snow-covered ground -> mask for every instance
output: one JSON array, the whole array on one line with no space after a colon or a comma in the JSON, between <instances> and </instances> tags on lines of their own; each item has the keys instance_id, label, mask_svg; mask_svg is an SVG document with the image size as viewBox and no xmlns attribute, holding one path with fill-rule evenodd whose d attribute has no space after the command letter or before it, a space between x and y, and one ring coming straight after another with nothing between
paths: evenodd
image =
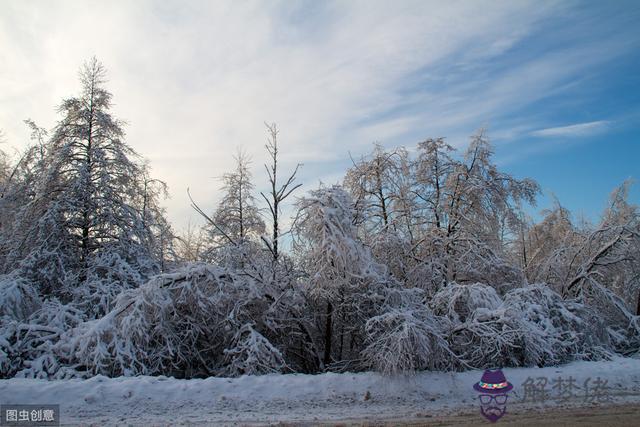
<instances>
[{"instance_id":1,"label":"snow-covered ground","mask_svg":"<svg viewBox=\"0 0 640 427\"><path fill-rule=\"evenodd\" d=\"M100 376L85 380L64 380L54 381L23 379L0 380L0 404L60 404L62 424L127 425L163 425L186 424L202 425L235 424L256 424L273 422L300 423L319 421L395 419L426 419L447 414L472 413L479 410L478 396L471 386L481 378L482 370L459 373L426 372L410 377L386 377L374 373L305 375L298 374L181 380L163 377L121 377L112 379ZM515 385L508 398L506 419L513 413L540 406L557 407L588 406L595 404L640 404L640 359L620 358L608 362L576 362L559 367L503 369L507 380ZM549 380L545 388L550 397L543 402L531 400L540 397L525 393L524 383L528 378ZM579 388L571 391L573 396L562 402L557 399L558 390L553 388L558 377L567 380L572 377ZM597 378L601 380L601 387L596 388ZM585 399L585 382L589 390Z\"/></svg>"}]
</instances>

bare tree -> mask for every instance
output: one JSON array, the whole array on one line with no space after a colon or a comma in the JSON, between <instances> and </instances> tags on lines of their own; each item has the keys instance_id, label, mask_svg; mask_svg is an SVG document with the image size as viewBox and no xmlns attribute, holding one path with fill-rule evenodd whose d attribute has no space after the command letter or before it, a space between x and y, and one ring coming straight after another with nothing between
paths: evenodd
<instances>
[{"instance_id":1,"label":"bare tree","mask_svg":"<svg viewBox=\"0 0 640 427\"><path fill-rule=\"evenodd\" d=\"M297 172L301 164L297 164L293 172L289 176L285 183L280 186L278 182L278 142L277 140L279 132L275 123L269 124L265 123L268 133L268 142L265 146L271 158L271 163L269 166L265 164L271 189L269 193L261 192L261 195L268 205L272 221L272 237L270 241L263 237L263 241L272 255L274 261L278 263L279 255L279 248L278 241L281 236L279 216L281 212L281 206L284 200L303 184L294 184Z\"/></svg>"}]
</instances>

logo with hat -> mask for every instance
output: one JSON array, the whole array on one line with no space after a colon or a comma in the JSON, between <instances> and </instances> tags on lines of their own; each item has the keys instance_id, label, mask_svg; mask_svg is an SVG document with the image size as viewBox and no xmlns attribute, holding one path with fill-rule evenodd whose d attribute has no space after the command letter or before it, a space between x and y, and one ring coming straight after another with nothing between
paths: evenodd
<instances>
[{"instance_id":1,"label":"logo with hat","mask_svg":"<svg viewBox=\"0 0 640 427\"><path fill-rule=\"evenodd\" d=\"M474 384L473 388L481 394L478 395L481 405L481 414L491 422L495 422L503 416L506 412L507 393L514 387L507 380L501 369L490 370L486 369L483 374L480 381Z\"/></svg>"}]
</instances>

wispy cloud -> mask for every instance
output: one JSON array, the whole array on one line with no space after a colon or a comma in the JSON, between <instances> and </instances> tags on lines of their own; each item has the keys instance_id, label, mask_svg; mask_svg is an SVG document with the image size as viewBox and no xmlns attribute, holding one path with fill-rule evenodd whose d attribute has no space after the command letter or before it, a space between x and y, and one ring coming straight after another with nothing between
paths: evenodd
<instances>
[{"instance_id":1,"label":"wispy cloud","mask_svg":"<svg viewBox=\"0 0 640 427\"><path fill-rule=\"evenodd\" d=\"M568 137L585 136L595 134L601 132L607 128L610 123L609 121L602 120L600 121L595 121L564 126L541 129L531 132L530 135L538 137Z\"/></svg>"}]
</instances>

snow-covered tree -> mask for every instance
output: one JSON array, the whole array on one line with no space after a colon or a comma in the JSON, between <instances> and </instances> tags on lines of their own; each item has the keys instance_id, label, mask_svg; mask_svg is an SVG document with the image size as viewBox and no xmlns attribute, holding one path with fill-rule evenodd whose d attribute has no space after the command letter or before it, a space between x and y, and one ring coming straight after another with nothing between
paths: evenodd
<instances>
[{"instance_id":1,"label":"snow-covered tree","mask_svg":"<svg viewBox=\"0 0 640 427\"><path fill-rule=\"evenodd\" d=\"M317 311L316 323L324 350L320 365L326 367L333 362L340 362L356 356L354 351L362 340L364 323L373 315L377 313L376 306L380 305L383 297L377 292L385 281L386 272L383 266L376 262L367 248L359 241L353 221L355 213L354 205L348 193L338 185L311 191L309 196L301 198L298 203L299 213L296 222L296 238L294 246L301 258L302 266L309 278L305 281L310 296Z\"/></svg>"},{"instance_id":2,"label":"snow-covered tree","mask_svg":"<svg viewBox=\"0 0 640 427\"><path fill-rule=\"evenodd\" d=\"M169 375L186 378L373 369L386 374L407 374L422 370L449 370L503 366L549 366L576 360L594 360L640 353L640 209L629 200L629 181L616 189L598 224L573 222L570 212L557 201L538 224L524 215L522 205L534 202L539 186L500 171L493 161L491 145L482 131L473 137L467 150L459 154L441 138L422 141L415 152L402 148L384 149L379 145L349 168L343 186L320 187L298 200L290 250L283 250L282 205L300 185L295 183L297 169L281 181L277 127L268 124L268 192L261 193L269 213L270 237L259 213L247 156L238 154L235 169L223 175L222 202L210 216L193 204L209 225L175 236L159 202L167 193L166 184L151 177L149 168L125 141L122 123L110 116L111 96L105 89L104 68L93 59L81 71L82 93L61 103L61 120L50 135L29 120L33 143L16 162L0 155L0 377L65 378L101 375Z\"/></svg>"},{"instance_id":3,"label":"snow-covered tree","mask_svg":"<svg viewBox=\"0 0 640 427\"><path fill-rule=\"evenodd\" d=\"M246 154L239 152L235 158L236 164L234 172L223 174L222 180L224 184L222 189L224 194L212 219L235 241L240 241L250 238L257 239L265 232L265 224L261 217L254 195L254 185L252 181L252 175L249 168L250 160Z\"/></svg>"},{"instance_id":4,"label":"snow-covered tree","mask_svg":"<svg viewBox=\"0 0 640 427\"><path fill-rule=\"evenodd\" d=\"M209 249L204 255L206 259L236 267L245 265L248 256L255 254L259 240L265 232L265 225L254 196L254 186L250 169L250 160L246 154L240 152L235 156L236 165L234 170L222 176L223 188L222 186L223 195L215 211L204 228L208 238Z\"/></svg>"},{"instance_id":5,"label":"snow-covered tree","mask_svg":"<svg viewBox=\"0 0 640 427\"><path fill-rule=\"evenodd\" d=\"M520 202L534 203L538 188L536 183L528 179L518 180L509 175L499 171L492 161L492 148L483 131L473 137L470 145L465 153L463 162L457 163L447 178L445 187L443 221L445 225L445 251L447 255L447 281L475 281L479 277L464 277L471 270L477 271L484 258L481 253L476 254L476 248L502 258L504 249L504 221L511 226L517 225L520 218L516 209ZM459 258L462 253L468 253L468 262L460 263Z\"/></svg>"},{"instance_id":6,"label":"snow-covered tree","mask_svg":"<svg viewBox=\"0 0 640 427\"><path fill-rule=\"evenodd\" d=\"M347 171L343 184L353 197L358 216L358 222L365 221L366 232L373 233L387 230L390 225L404 213L400 208L405 206L396 206L399 194L400 178L407 159L407 151L401 148L394 150L387 151L381 145L375 144L373 153L368 158L364 157L357 162Z\"/></svg>"},{"instance_id":7,"label":"snow-covered tree","mask_svg":"<svg viewBox=\"0 0 640 427\"><path fill-rule=\"evenodd\" d=\"M16 161L7 166L2 180L0 194L0 265L3 273L10 273L15 267L21 256L20 252L12 249L27 243L28 239L26 231L22 224L28 221L33 221L37 220L37 215L27 219L24 207L29 204L35 202L36 179L42 172L47 131L39 127L31 120L24 120L30 129L32 142Z\"/></svg>"},{"instance_id":8,"label":"snow-covered tree","mask_svg":"<svg viewBox=\"0 0 640 427\"><path fill-rule=\"evenodd\" d=\"M542 282L549 284L557 291L561 291L565 279L567 275L567 269L575 251L575 246L585 238L573 223L569 211L556 200L553 208L543 211L544 217L540 222L529 227L519 243L517 251L526 254L523 258L524 270L528 281L533 283Z\"/></svg>"},{"instance_id":9,"label":"snow-covered tree","mask_svg":"<svg viewBox=\"0 0 640 427\"><path fill-rule=\"evenodd\" d=\"M414 193L419 202L421 212L424 217L423 221L439 230L447 226L447 220L445 207L447 191L447 180L457 166L457 162L453 158L454 148L445 142L444 137L435 139L428 139L418 144L418 155L415 161L415 180Z\"/></svg>"},{"instance_id":10,"label":"snow-covered tree","mask_svg":"<svg viewBox=\"0 0 640 427\"><path fill-rule=\"evenodd\" d=\"M99 319L84 321L68 307L54 302L34 315L27 324L14 326L18 333L10 331L13 341L19 340L22 344L10 346L12 350L25 349L18 371L18 376L59 378L92 376L98 374L113 376L124 375L170 375L189 378L216 375L256 374L277 371L285 367L280 351L260 331L265 329L262 313L270 306L256 283L249 278L218 267L199 264L188 264L173 272L156 276L138 288L128 290L120 294L112 310ZM51 317L54 309L61 313L61 317Z\"/></svg>"},{"instance_id":11,"label":"snow-covered tree","mask_svg":"<svg viewBox=\"0 0 640 427\"><path fill-rule=\"evenodd\" d=\"M148 186L148 171L135 152L124 140L123 123L110 116L111 94L104 88L106 72L103 66L94 58L83 66L80 73L81 91L79 96L64 100L59 109L62 118L54 129L38 168L40 173L33 179L34 195L20 210L17 227L25 230L23 238L12 245L10 259L21 268L23 274L39 286L43 294L81 301L90 312L103 313L109 310L116 296L122 289L140 284L149 274L158 271L161 260L158 256L156 236L152 228L163 222L162 211L157 206L160 193Z\"/></svg>"}]
</instances>

